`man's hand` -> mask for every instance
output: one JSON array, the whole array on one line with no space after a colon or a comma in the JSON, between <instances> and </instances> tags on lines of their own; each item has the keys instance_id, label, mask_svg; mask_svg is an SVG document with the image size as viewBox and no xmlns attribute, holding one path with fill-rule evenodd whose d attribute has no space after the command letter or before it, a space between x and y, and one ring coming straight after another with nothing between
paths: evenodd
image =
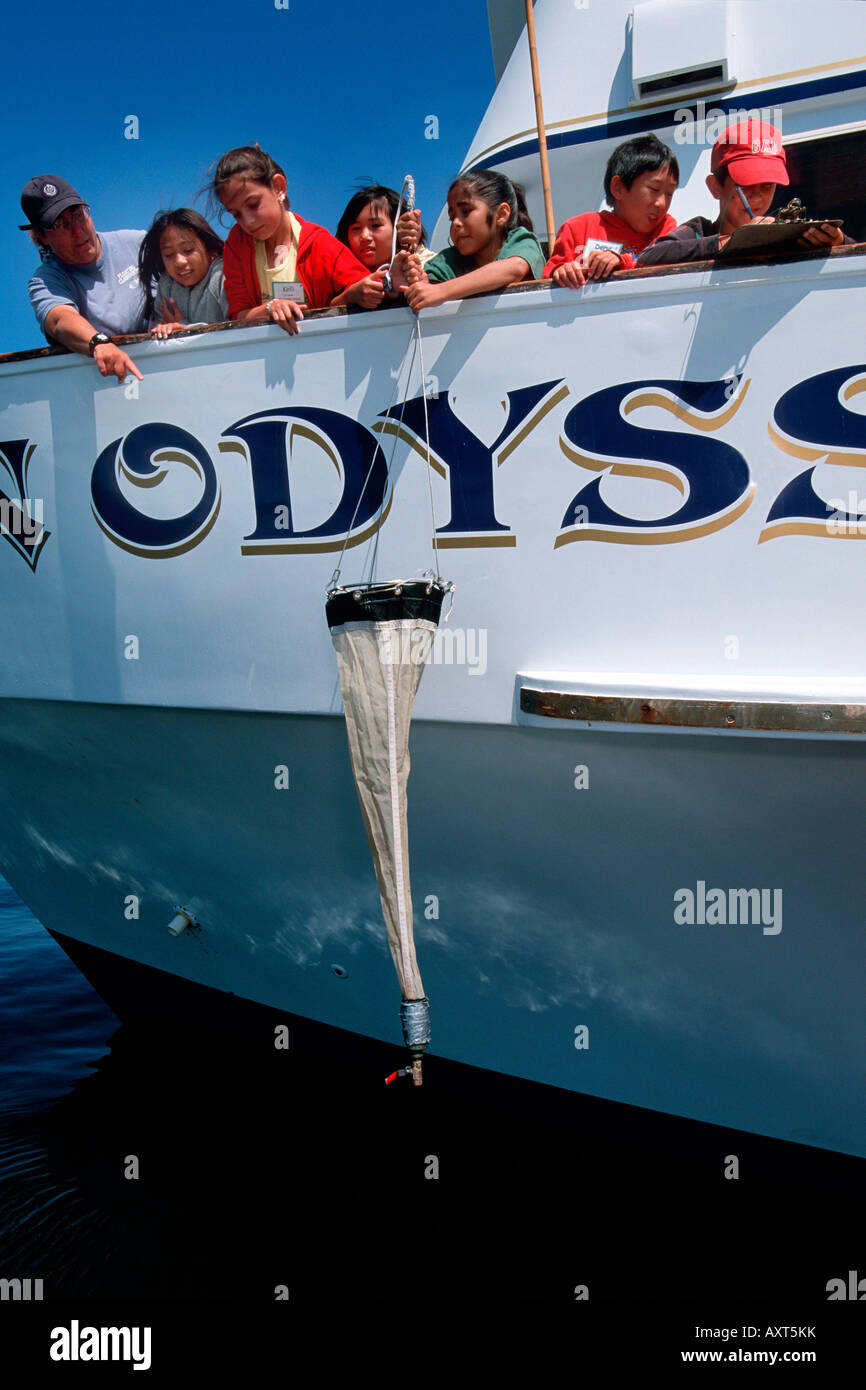
<instances>
[{"instance_id":1,"label":"man's hand","mask_svg":"<svg viewBox=\"0 0 866 1390\"><path fill-rule=\"evenodd\" d=\"M797 244L806 248L830 248L842 245L844 241L844 234L841 227L837 227L824 223L819 227L809 228L798 240Z\"/></svg>"},{"instance_id":2,"label":"man's hand","mask_svg":"<svg viewBox=\"0 0 866 1390\"><path fill-rule=\"evenodd\" d=\"M127 353L118 346L112 343L105 344L99 343L94 349L93 358L101 375L105 377L115 375L120 383L130 373L139 380L143 380L143 376Z\"/></svg>"},{"instance_id":3,"label":"man's hand","mask_svg":"<svg viewBox=\"0 0 866 1390\"><path fill-rule=\"evenodd\" d=\"M555 268L551 277L554 283L560 287L580 288L586 283L586 274L577 259L563 264Z\"/></svg>"},{"instance_id":4,"label":"man's hand","mask_svg":"<svg viewBox=\"0 0 866 1390\"><path fill-rule=\"evenodd\" d=\"M90 354L90 343L97 330L72 305L64 304L51 309L45 319L44 328L47 335L70 350L86 356ZM132 373L139 381L144 379L130 357L114 343L97 344L93 357L102 376L116 375L119 381L123 381L127 374Z\"/></svg>"}]
</instances>

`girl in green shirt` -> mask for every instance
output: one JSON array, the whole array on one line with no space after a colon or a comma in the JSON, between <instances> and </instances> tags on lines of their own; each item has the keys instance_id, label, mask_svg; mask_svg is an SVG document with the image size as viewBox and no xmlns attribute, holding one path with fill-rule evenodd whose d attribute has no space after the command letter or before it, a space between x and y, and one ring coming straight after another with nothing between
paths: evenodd
<instances>
[{"instance_id":1,"label":"girl in green shirt","mask_svg":"<svg viewBox=\"0 0 866 1390\"><path fill-rule=\"evenodd\" d=\"M409 259L409 285L404 292L408 304L416 313L422 308L542 277L545 257L533 230L522 189L500 173L484 169L472 171L455 179L448 191L448 212L451 223L451 247L435 256L424 265L414 256Z\"/></svg>"}]
</instances>

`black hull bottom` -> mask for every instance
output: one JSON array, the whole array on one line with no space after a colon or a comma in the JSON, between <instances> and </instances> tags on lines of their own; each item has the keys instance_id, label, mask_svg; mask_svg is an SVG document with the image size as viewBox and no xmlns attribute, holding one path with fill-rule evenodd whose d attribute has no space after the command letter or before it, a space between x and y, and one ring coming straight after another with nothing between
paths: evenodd
<instances>
[{"instance_id":1,"label":"black hull bottom","mask_svg":"<svg viewBox=\"0 0 866 1390\"><path fill-rule=\"evenodd\" d=\"M0 1124L0 1178L4 1180L5 1214L0 1226L0 1269L45 1280L45 1299L206 1300L272 1307L276 1288L289 1288L292 1307L317 1311L353 1304L400 1311L406 1304L407 1252L422 1251L412 1288L424 1307L498 1307L526 1303L574 1308L574 1288L586 1284L594 1308L621 1308L631 1300L663 1306L666 1318L694 1298L718 1312L723 1301L784 1300L785 1314L815 1321L829 1279L852 1268L850 1213L860 1197L862 1160L589 1097L428 1056L421 1090L404 1081L385 1089L383 1076L401 1062L400 1049L217 993L57 935L58 944L126 1021L96 1064L85 1050L77 1085L46 1108ZM289 1024L290 1048L274 1047L274 1027ZM739 1157L740 1181L723 1177L728 1154ZM127 1177L133 1155L140 1168L136 1182ZM79 1302L74 1316L91 1316Z\"/></svg>"},{"instance_id":2,"label":"black hull bottom","mask_svg":"<svg viewBox=\"0 0 866 1390\"><path fill-rule=\"evenodd\" d=\"M281 1023L289 1028L289 1049L323 1057L346 1059L349 1054L368 1069L391 1071L405 1060L399 1047L263 1005L128 959L53 931L50 935L123 1024L142 1030L164 1022L175 1034L205 1026L218 1025L221 1036L253 1037L272 1032ZM464 1070L458 1063L439 1063ZM532 1083L522 1083L531 1089Z\"/></svg>"}]
</instances>

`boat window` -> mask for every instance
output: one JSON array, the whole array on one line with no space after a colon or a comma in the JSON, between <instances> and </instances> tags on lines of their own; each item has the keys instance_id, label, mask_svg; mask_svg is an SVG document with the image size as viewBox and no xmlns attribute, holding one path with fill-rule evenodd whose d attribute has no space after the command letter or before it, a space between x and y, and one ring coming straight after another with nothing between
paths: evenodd
<instances>
[{"instance_id":1,"label":"boat window","mask_svg":"<svg viewBox=\"0 0 866 1390\"><path fill-rule=\"evenodd\" d=\"M843 219L843 231L857 241L866 241L866 203L863 196L862 171L866 157L866 129L793 142L785 147L791 186L777 188L774 207L781 206L795 196L801 199L810 217L823 216Z\"/></svg>"}]
</instances>

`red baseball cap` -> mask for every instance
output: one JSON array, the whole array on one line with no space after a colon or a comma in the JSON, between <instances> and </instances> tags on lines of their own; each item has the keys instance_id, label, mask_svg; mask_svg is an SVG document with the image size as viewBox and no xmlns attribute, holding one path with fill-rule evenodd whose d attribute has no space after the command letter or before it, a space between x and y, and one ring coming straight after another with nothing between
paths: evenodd
<instances>
[{"instance_id":1,"label":"red baseball cap","mask_svg":"<svg viewBox=\"0 0 866 1390\"><path fill-rule=\"evenodd\" d=\"M762 183L789 184L785 154L780 133L775 126L755 119L748 119L729 126L714 144L711 156L711 170L714 174L723 167L735 183L745 186Z\"/></svg>"}]
</instances>

